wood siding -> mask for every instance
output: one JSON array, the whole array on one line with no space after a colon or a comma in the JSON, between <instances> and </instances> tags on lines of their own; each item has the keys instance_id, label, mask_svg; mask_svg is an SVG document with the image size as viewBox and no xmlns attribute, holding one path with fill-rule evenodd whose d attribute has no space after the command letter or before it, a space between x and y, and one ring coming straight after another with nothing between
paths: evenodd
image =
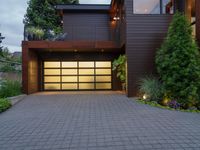
<instances>
[{"instance_id":1,"label":"wood siding","mask_svg":"<svg viewBox=\"0 0 200 150\"><path fill-rule=\"evenodd\" d=\"M133 12L133 0L127 0L125 1L126 13L126 45L127 67L127 94L129 97L134 96L136 96L138 92L138 82L141 77L155 73L155 55L156 51L161 45L166 35L168 28L170 22L172 17L171 15L134 15Z\"/></svg>"},{"instance_id":2,"label":"wood siding","mask_svg":"<svg viewBox=\"0 0 200 150\"><path fill-rule=\"evenodd\" d=\"M113 39L112 35L111 37L111 33L110 18L109 13L98 13L92 12L84 13L86 12L75 13L65 12L64 15L63 19L64 21L64 33L65 31L68 35L67 40L82 41L80 40L91 41L112 41Z\"/></svg>"},{"instance_id":3,"label":"wood siding","mask_svg":"<svg viewBox=\"0 0 200 150\"><path fill-rule=\"evenodd\" d=\"M195 9L196 13L196 35L197 41L200 47L200 0L196 0L196 11Z\"/></svg>"}]
</instances>

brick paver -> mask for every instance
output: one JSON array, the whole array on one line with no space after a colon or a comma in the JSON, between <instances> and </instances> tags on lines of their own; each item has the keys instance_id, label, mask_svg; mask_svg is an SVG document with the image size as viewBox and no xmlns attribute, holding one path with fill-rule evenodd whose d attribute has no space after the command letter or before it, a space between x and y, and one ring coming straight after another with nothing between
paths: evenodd
<instances>
[{"instance_id":1,"label":"brick paver","mask_svg":"<svg viewBox=\"0 0 200 150\"><path fill-rule=\"evenodd\" d=\"M78 92L76 93L42 93L29 96L9 110L7 112L0 114L0 149L3 150L151 150L149 149L156 150L179 150L183 149L188 150L200 150L200 114L186 113L166 110L152 107L147 105L139 104L119 93L90 93Z\"/></svg>"}]
</instances>

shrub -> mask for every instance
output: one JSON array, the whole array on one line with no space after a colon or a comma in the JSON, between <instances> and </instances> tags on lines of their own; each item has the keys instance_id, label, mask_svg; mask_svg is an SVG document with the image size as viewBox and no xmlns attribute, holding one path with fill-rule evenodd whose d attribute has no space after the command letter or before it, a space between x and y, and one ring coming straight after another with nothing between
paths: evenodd
<instances>
[{"instance_id":1,"label":"shrub","mask_svg":"<svg viewBox=\"0 0 200 150\"><path fill-rule=\"evenodd\" d=\"M170 25L167 37L162 46L157 52L156 59L157 69L163 83L166 94L170 96L172 99L176 99L180 103L186 106L190 107L197 104L199 100L200 86L200 54L197 45L194 40L192 36L192 29L189 22L185 16L178 12L174 16L171 25Z\"/></svg>"},{"instance_id":2,"label":"shrub","mask_svg":"<svg viewBox=\"0 0 200 150\"><path fill-rule=\"evenodd\" d=\"M5 80L5 81L1 83L0 90L0 97L3 98L10 97L18 95L22 94L21 93L21 83L18 81Z\"/></svg>"},{"instance_id":3,"label":"shrub","mask_svg":"<svg viewBox=\"0 0 200 150\"><path fill-rule=\"evenodd\" d=\"M139 85L139 91L140 93L143 97L143 99L147 99L153 101L160 101L162 99L163 95L162 89L162 85L161 83L157 78L149 76L150 77L146 76L148 77L145 77L141 79L140 78Z\"/></svg>"},{"instance_id":4,"label":"shrub","mask_svg":"<svg viewBox=\"0 0 200 150\"><path fill-rule=\"evenodd\" d=\"M6 110L11 107L11 105L10 101L9 101L6 99L0 99L0 113Z\"/></svg>"}]
</instances>

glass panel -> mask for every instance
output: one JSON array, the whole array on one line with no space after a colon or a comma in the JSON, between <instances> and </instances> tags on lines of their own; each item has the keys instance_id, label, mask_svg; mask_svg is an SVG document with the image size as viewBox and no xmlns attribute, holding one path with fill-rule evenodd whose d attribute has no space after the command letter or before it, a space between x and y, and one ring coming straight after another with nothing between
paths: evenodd
<instances>
[{"instance_id":1,"label":"glass panel","mask_svg":"<svg viewBox=\"0 0 200 150\"><path fill-rule=\"evenodd\" d=\"M96 83L96 89L111 89L111 83Z\"/></svg>"},{"instance_id":2,"label":"glass panel","mask_svg":"<svg viewBox=\"0 0 200 150\"><path fill-rule=\"evenodd\" d=\"M133 13L136 14L160 14L160 0L133 0Z\"/></svg>"},{"instance_id":3,"label":"glass panel","mask_svg":"<svg viewBox=\"0 0 200 150\"><path fill-rule=\"evenodd\" d=\"M60 84L44 84L44 89L47 90L60 90Z\"/></svg>"},{"instance_id":4,"label":"glass panel","mask_svg":"<svg viewBox=\"0 0 200 150\"><path fill-rule=\"evenodd\" d=\"M94 82L94 76L79 76L79 82Z\"/></svg>"},{"instance_id":5,"label":"glass panel","mask_svg":"<svg viewBox=\"0 0 200 150\"><path fill-rule=\"evenodd\" d=\"M98 68L103 67L101 68L106 67L112 68L111 67L111 62L105 62L107 61L103 62L96 62L96 67Z\"/></svg>"},{"instance_id":6,"label":"glass panel","mask_svg":"<svg viewBox=\"0 0 200 150\"><path fill-rule=\"evenodd\" d=\"M62 75L77 75L78 71L77 69L62 69Z\"/></svg>"},{"instance_id":7,"label":"glass panel","mask_svg":"<svg viewBox=\"0 0 200 150\"><path fill-rule=\"evenodd\" d=\"M62 62L62 67L69 68L77 68L79 66L77 64L79 63L75 62Z\"/></svg>"},{"instance_id":8,"label":"glass panel","mask_svg":"<svg viewBox=\"0 0 200 150\"><path fill-rule=\"evenodd\" d=\"M111 75L111 69L96 69L96 74L99 75Z\"/></svg>"},{"instance_id":9,"label":"glass panel","mask_svg":"<svg viewBox=\"0 0 200 150\"><path fill-rule=\"evenodd\" d=\"M44 62L44 68L60 68L60 62Z\"/></svg>"},{"instance_id":10,"label":"glass panel","mask_svg":"<svg viewBox=\"0 0 200 150\"><path fill-rule=\"evenodd\" d=\"M79 74L82 75L94 75L94 69L79 69Z\"/></svg>"},{"instance_id":11,"label":"glass panel","mask_svg":"<svg viewBox=\"0 0 200 150\"><path fill-rule=\"evenodd\" d=\"M163 10L162 9L163 13L164 14L173 14L174 12L174 7L173 0L162 0L163 4L161 5L163 5L162 8Z\"/></svg>"},{"instance_id":12,"label":"glass panel","mask_svg":"<svg viewBox=\"0 0 200 150\"><path fill-rule=\"evenodd\" d=\"M60 69L44 69L44 75L60 75Z\"/></svg>"},{"instance_id":13,"label":"glass panel","mask_svg":"<svg viewBox=\"0 0 200 150\"><path fill-rule=\"evenodd\" d=\"M60 76L45 76L44 78L44 82L60 82Z\"/></svg>"},{"instance_id":14,"label":"glass panel","mask_svg":"<svg viewBox=\"0 0 200 150\"><path fill-rule=\"evenodd\" d=\"M62 76L62 82L77 82L77 76Z\"/></svg>"},{"instance_id":15,"label":"glass panel","mask_svg":"<svg viewBox=\"0 0 200 150\"><path fill-rule=\"evenodd\" d=\"M94 62L79 62L79 67L82 68L94 68Z\"/></svg>"},{"instance_id":16,"label":"glass panel","mask_svg":"<svg viewBox=\"0 0 200 150\"><path fill-rule=\"evenodd\" d=\"M75 84L62 84L62 90L76 90L78 86L77 83Z\"/></svg>"},{"instance_id":17,"label":"glass panel","mask_svg":"<svg viewBox=\"0 0 200 150\"><path fill-rule=\"evenodd\" d=\"M92 83L79 83L79 89L94 89L94 84Z\"/></svg>"},{"instance_id":18,"label":"glass panel","mask_svg":"<svg viewBox=\"0 0 200 150\"><path fill-rule=\"evenodd\" d=\"M111 82L111 76L96 76L96 82Z\"/></svg>"}]
</instances>

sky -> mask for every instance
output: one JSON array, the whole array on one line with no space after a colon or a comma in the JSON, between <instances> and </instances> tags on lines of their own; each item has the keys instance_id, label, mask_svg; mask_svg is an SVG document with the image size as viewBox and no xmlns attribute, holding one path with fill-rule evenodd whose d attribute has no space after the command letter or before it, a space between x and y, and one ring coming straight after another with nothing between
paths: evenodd
<instances>
[{"instance_id":1,"label":"sky","mask_svg":"<svg viewBox=\"0 0 200 150\"><path fill-rule=\"evenodd\" d=\"M5 47L8 47L11 52L20 51L21 51L21 42L23 39L23 32L24 28L23 23L23 19L26 12L28 0L1 0L0 9L0 32L5 39L3 40L3 44L1 44ZM110 2L110 0L79 0L80 4L109 4Z\"/></svg>"}]
</instances>

